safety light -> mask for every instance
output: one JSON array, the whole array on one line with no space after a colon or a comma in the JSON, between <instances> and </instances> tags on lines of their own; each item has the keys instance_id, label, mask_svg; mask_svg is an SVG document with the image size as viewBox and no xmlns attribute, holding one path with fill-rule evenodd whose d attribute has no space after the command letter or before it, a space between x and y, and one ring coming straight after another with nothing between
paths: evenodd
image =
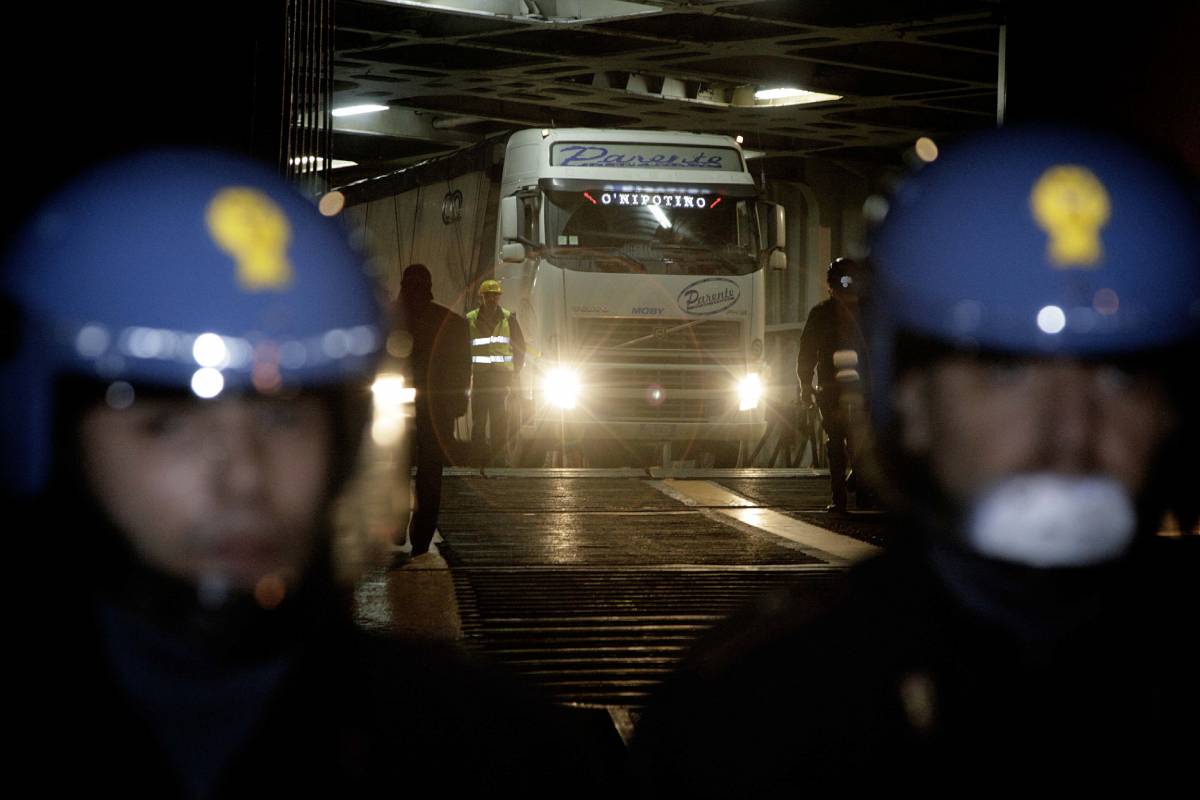
<instances>
[{"instance_id":1,"label":"safety light","mask_svg":"<svg viewBox=\"0 0 1200 800\"><path fill-rule=\"evenodd\" d=\"M763 384L759 373L750 373L739 380L737 387L739 402L739 410L745 411L757 408L761 401L763 394Z\"/></svg>"}]
</instances>

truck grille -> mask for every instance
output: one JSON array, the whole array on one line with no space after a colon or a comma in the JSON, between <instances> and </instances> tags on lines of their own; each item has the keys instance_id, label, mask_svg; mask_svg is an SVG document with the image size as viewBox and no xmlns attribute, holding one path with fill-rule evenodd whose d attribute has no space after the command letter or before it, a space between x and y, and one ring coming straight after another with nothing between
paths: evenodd
<instances>
[{"instance_id":1,"label":"truck grille","mask_svg":"<svg viewBox=\"0 0 1200 800\"><path fill-rule=\"evenodd\" d=\"M688 325L686 320L632 318L574 319L575 343L582 354L589 355L601 351L612 351L616 353L630 353L640 350L667 351L738 352L740 342L740 322L733 320L704 320ZM625 344L640 339L634 344Z\"/></svg>"},{"instance_id":2,"label":"truck grille","mask_svg":"<svg viewBox=\"0 0 1200 800\"><path fill-rule=\"evenodd\" d=\"M735 390L735 382L731 371L722 368L692 369L665 367L640 368L635 366L599 364L589 367L586 374L583 402L589 412L601 419L697 421L721 417L729 411Z\"/></svg>"},{"instance_id":3,"label":"truck grille","mask_svg":"<svg viewBox=\"0 0 1200 800\"><path fill-rule=\"evenodd\" d=\"M730 399L723 397L702 398L682 397L671 397L669 392L664 400L652 401L645 397L604 396L594 397L584 402L587 411L599 419L622 420L697 421L720 417L730 410Z\"/></svg>"},{"instance_id":4,"label":"truck grille","mask_svg":"<svg viewBox=\"0 0 1200 800\"><path fill-rule=\"evenodd\" d=\"M601 365L588 366L586 381L589 390L603 391L608 390L634 390L647 393L655 387L669 394L676 391L732 392L735 388L736 380L732 370L718 369L692 369L621 366Z\"/></svg>"},{"instance_id":5,"label":"truck grille","mask_svg":"<svg viewBox=\"0 0 1200 800\"><path fill-rule=\"evenodd\" d=\"M735 320L702 320L690 324L683 320L628 318L574 319L575 348L585 366L583 405L596 419L651 421L700 421L721 418L731 410L736 384L734 363L744 360L740 347L741 323Z\"/></svg>"}]
</instances>

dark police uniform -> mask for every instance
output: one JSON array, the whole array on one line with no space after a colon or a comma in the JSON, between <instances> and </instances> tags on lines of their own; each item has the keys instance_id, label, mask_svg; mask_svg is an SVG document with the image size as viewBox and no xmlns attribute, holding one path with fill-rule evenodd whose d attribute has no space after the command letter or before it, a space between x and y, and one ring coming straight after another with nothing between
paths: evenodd
<instances>
[{"instance_id":1,"label":"dark police uniform","mask_svg":"<svg viewBox=\"0 0 1200 800\"><path fill-rule=\"evenodd\" d=\"M1127 563L1092 572L1045 574L960 553L922 554L904 547L858 566L823 598L797 590L763 599L712 636L644 714L635 743L635 758L650 797L764 797L907 787L935 793L1014 785L1034 787L1103 785L1124 777L1151 787L1190 771L1200 704L1200 684L1194 676L1190 591L1198 566L1195 542L1154 541Z\"/></svg>"},{"instance_id":2,"label":"dark police uniform","mask_svg":"<svg viewBox=\"0 0 1200 800\"><path fill-rule=\"evenodd\" d=\"M84 608L69 616L45 617L57 638L26 661L36 666L34 677L23 683L15 720L22 727L10 775L24 776L43 793L84 797L108 788L130 797L183 798L306 796L348 797L435 792L446 797L486 797L502 788L518 796L557 797L606 792L605 746L614 744L583 733L567 715L447 646L390 639L358 630L345 615L327 606L323 614L297 617L289 634L265 636L257 645L232 651L209 648L109 605L98 617Z\"/></svg>"},{"instance_id":3,"label":"dark police uniform","mask_svg":"<svg viewBox=\"0 0 1200 800\"><path fill-rule=\"evenodd\" d=\"M797 373L802 398L806 398L816 372L816 401L821 413L822 426L826 435L833 507L844 510L846 505L846 472L853 454L847 452L850 427L842 400L842 388L838 381L833 358L838 351L851 350L860 355L858 389L865 384L865 341L855 313L835 298L827 298L810 311L802 333L797 360Z\"/></svg>"}]
</instances>

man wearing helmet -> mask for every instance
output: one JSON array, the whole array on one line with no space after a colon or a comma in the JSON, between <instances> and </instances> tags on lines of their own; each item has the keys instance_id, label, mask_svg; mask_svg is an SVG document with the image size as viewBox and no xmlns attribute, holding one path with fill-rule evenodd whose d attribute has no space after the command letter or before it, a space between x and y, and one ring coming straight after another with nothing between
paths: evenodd
<instances>
[{"instance_id":1,"label":"man wearing helmet","mask_svg":"<svg viewBox=\"0 0 1200 800\"><path fill-rule=\"evenodd\" d=\"M517 791L560 792L572 733L553 712L456 656L435 648L367 634L352 624L349 587L336 569L331 510L355 463L383 329L375 292L340 230L279 178L250 162L220 153L165 150L127 158L91 171L54 196L23 230L5 260L2 289L14 325L0 364L1 475L11 521L23 510L36 525L10 543L28 640L19 639L18 756L12 761L48 793L77 795L112 786L134 796L336 795L430 786L479 795L505 784ZM417 768L399 773L399 758Z\"/></svg>"},{"instance_id":2,"label":"man wearing helmet","mask_svg":"<svg viewBox=\"0 0 1200 800\"><path fill-rule=\"evenodd\" d=\"M502 287L498 280L488 279L480 285L480 306L467 313L472 349L473 379L471 396L472 448L480 467L485 470L497 458L503 459L507 449L509 434L507 407L508 397L524 363L525 347L523 335L515 314L500 305Z\"/></svg>"},{"instance_id":3,"label":"man wearing helmet","mask_svg":"<svg viewBox=\"0 0 1200 800\"><path fill-rule=\"evenodd\" d=\"M822 424L827 440L827 454L830 472L831 502L826 511L842 514L847 511L847 468L851 461L851 426L843 396L842 385L860 398L863 394L866 348L859 317L859 295L862 273L855 261L839 257L831 262L826 273L830 297L813 307L804 326L797 358L798 394L802 409L810 408L814 398L820 409ZM846 363L835 366L835 359L840 356ZM864 488L855 480L857 490Z\"/></svg>"},{"instance_id":4,"label":"man wearing helmet","mask_svg":"<svg viewBox=\"0 0 1200 800\"><path fill-rule=\"evenodd\" d=\"M910 786L934 793L988 784L1099 786L1121 777L1153 782L1188 772L1200 699L1191 653L1197 540L1157 535L1169 510L1187 531L1195 526L1196 348L1200 338L1200 216L1191 186L1140 150L1095 132L1053 127L1002 129L962 143L902 185L871 245L872 285L864 312L873 376L872 412L890 504L900 520L885 554L856 566L833 597L817 601L801 587L745 613L705 648L643 718L639 744L651 781L676 793L772 795L789 788Z\"/></svg>"}]
</instances>

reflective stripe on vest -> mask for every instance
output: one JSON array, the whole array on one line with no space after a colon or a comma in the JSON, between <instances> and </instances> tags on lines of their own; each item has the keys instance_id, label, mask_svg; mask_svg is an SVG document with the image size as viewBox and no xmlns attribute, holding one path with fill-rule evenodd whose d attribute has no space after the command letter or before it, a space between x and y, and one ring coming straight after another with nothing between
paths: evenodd
<instances>
[{"instance_id":1,"label":"reflective stripe on vest","mask_svg":"<svg viewBox=\"0 0 1200 800\"><path fill-rule=\"evenodd\" d=\"M511 345L509 318L512 312L502 308L500 321L495 331L485 332L479 329L477 320L480 309L475 309L467 313L472 347L472 363L477 366L488 365L484 368L513 371L513 353Z\"/></svg>"}]
</instances>

